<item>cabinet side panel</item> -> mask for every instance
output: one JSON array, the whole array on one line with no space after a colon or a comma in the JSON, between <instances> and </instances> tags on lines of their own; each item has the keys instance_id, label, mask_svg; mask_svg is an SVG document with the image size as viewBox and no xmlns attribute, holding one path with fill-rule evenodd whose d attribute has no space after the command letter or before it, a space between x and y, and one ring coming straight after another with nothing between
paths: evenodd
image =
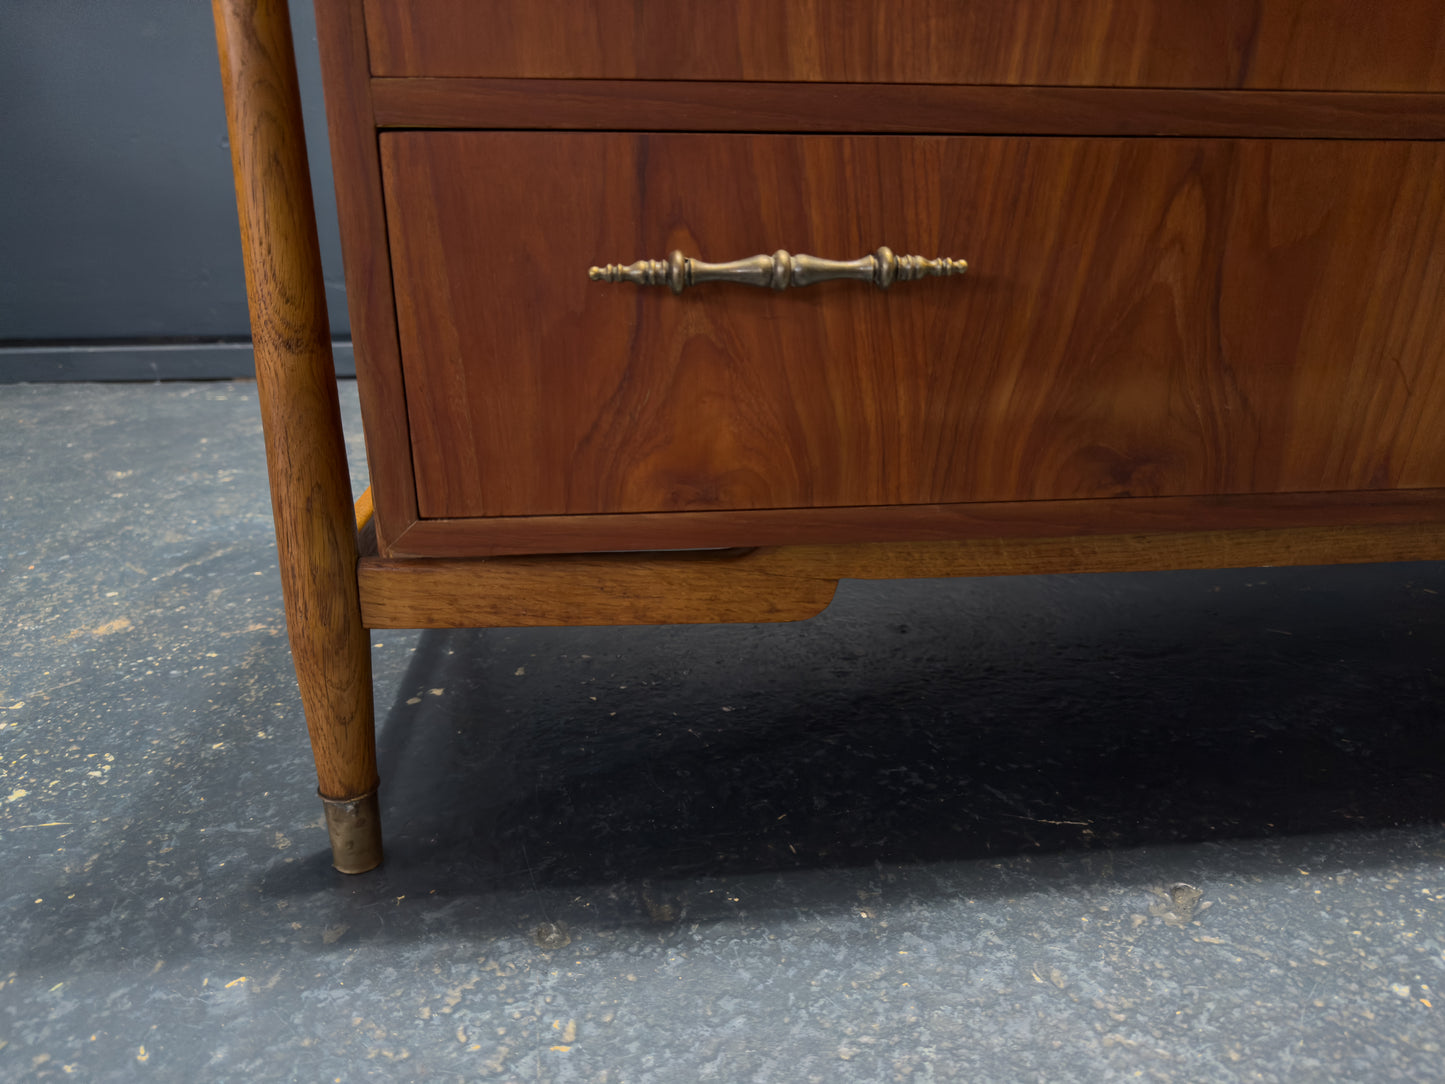
<instances>
[{"instance_id":1,"label":"cabinet side panel","mask_svg":"<svg viewBox=\"0 0 1445 1084\"><path fill-rule=\"evenodd\" d=\"M364 18L359 0L315 0L315 5L352 335L368 461L376 510L378 546L386 554L388 540L397 538L418 518L396 325L377 143L372 110Z\"/></svg>"}]
</instances>

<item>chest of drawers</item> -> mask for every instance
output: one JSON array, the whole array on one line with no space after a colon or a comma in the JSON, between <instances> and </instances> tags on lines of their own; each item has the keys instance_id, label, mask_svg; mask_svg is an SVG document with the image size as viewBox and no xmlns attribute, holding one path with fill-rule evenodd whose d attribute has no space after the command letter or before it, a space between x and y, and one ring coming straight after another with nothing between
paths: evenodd
<instances>
[{"instance_id":1,"label":"chest of drawers","mask_svg":"<svg viewBox=\"0 0 1445 1084\"><path fill-rule=\"evenodd\" d=\"M753 0L316 0L329 121L375 511L354 557L325 353L283 6L278 0L216 0L267 428L291 634L340 869L379 861L365 628L799 619L820 610L840 576L886 577L1440 558L1445 546L1445 0L1222 0L811 0L782 4Z\"/></svg>"}]
</instances>

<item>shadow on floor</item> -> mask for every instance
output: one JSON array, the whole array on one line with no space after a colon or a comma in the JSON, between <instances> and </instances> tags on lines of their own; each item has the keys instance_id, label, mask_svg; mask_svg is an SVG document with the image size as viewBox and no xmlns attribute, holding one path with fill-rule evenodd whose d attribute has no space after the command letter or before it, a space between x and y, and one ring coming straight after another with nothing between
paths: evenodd
<instances>
[{"instance_id":1,"label":"shadow on floor","mask_svg":"<svg viewBox=\"0 0 1445 1084\"><path fill-rule=\"evenodd\" d=\"M1445 813L1445 742L1439 566L1419 566L1419 579L1383 591L1369 569L1334 570L1325 589L1309 569L957 583L847 584L832 611L798 626L428 632L423 634L380 735L392 873L444 866L455 892L879 864L910 863L1377 828L1437 820Z\"/></svg>"},{"instance_id":2,"label":"shadow on floor","mask_svg":"<svg viewBox=\"0 0 1445 1084\"><path fill-rule=\"evenodd\" d=\"M474 939L525 937L554 919L597 934L664 923L849 915L864 891L927 906L956 898L1000 899L1043 890L1085 897L1107 883L1221 882L1303 866L1361 869L1410 860L1421 836L1378 830L1445 820L1445 729L1441 725L1445 565L843 585L827 613L798 625L452 631L405 635L416 647L378 670L386 864L351 879L330 870L279 629L255 632L257 655L215 688L198 683L193 704L147 730L159 751L134 800L66 838L54 872L38 873L25 933L27 967L104 949L119 934L134 954L170 955L178 938L209 951L324 953L361 937L418 947L437 931ZM254 736L272 701L289 735L284 742Z\"/></svg>"}]
</instances>

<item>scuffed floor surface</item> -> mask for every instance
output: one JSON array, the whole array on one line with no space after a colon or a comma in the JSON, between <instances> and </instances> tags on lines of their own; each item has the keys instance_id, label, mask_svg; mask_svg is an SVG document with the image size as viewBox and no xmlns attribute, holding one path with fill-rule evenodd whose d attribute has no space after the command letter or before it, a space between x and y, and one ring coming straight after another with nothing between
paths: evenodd
<instances>
[{"instance_id":1,"label":"scuffed floor surface","mask_svg":"<svg viewBox=\"0 0 1445 1084\"><path fill-rule=\"evenodd\" d=\"M357 879L330 871L283 627L254 388L239 384L0 387L0 1080L120 1081L1174 1081L1440 1081L1445 1058L1445 565L1425 565L846 585L823 617L794 626L375 633L388 863ZM354 388L342 385L349 430L357 433Z\"/></svg>"}]
</instances>

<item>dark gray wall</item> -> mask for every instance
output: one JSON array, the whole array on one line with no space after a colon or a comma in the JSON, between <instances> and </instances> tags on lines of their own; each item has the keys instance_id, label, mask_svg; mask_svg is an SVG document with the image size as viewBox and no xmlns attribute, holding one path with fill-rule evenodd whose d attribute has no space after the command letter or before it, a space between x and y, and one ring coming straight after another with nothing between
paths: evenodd
<instances>
[{"instance_id":1,"label":"dark gray wall","mask_svg":"<svg viewBox=\"0 0 1445 1084\"><path fill-rule=\"evenodd\" d=\"M123 352L96 351L93 344L246 339L249 333L230 163L210 6L201 0L0 0L0 380L32 364L41 343L58 359L57 344L88 343L89 368L126 364ZM343 337L348 332L312 12L309 0L291 0L333 333ZM244 348L233 364L250 365Z\"/></svg>"}]
</instances>

